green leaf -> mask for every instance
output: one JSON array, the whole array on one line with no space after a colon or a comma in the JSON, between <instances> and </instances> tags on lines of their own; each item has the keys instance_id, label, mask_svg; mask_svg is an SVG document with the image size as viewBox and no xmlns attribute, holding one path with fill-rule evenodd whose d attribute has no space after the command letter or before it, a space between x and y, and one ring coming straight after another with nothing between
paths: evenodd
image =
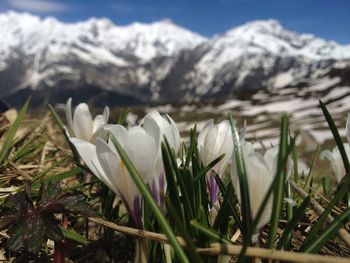
<instances>
[{"instance_id":1,"label":"green leaf","mask_svg":"<svg viewBox=\"0 0 350 263\"><path fill-rule=\"evenodd\" d=\"M64 195L58 200L64 207L66 211L67 210L74 213L85 212L88 208L87 204L85 201L86 197L83 195L79 193L68 193Z\"/></svg>"},{"instance_id":2,"label":"green leaf","mask_svg":"<svg viewBox=\"0 0 350 263\"><path fill-rule=\"evenodd\" d=\"M17 251L21 248L23 244L26 231L27 227L27 223L26 221L22 219L16 224L10 227L9 231L10 238L7 240L6 245L7 249L11 251Z\"/></svg>"},{"instance_id":3,"label":"green leaf","mask_svg":"<svg viewBox=\"0 0 350 263\"><path fill-rule=\"evenodd\" d=\"M77 242L83 245L88 245L89 243L89 241L83 236L78 233L72 229L68 229L61 227L60 229L65 237L72 240Z\"/></svg>"},{"instance_id":4,"label":"green leaf","mask_svg":"<svg viewBox=\"0 0 350 263\"><path fill-rule=\"evenodd\" d=\"M27 220L27 229L24 242L24 245L27 251L32 254L37 254L41 249L44 241L44 237L45 229L44 223L40 217L37 217L31 220Z\"/></svg>"},{"instance_id":5,"label":"green leaf","mask_svg":"<svg viewBox=\"0 0 350 263\"><path fill-rule=\"evenodd\" d=\"M13 143L13 140L18 129L24 118L29 105L30 99L31 98L29 98L19 112L16 119L9 129L7 133L6 137L3 143L2 147L0 151L0 164L2 164L7 156L8 156L10 149Z\"/></svg>"},{"instance_id":6,"label":"green leaf","mask_svg":"<svg viewBox=\"0 0 350 263\"><path fill-rule=\"evenodd\" d=\"M48 218L45 218L44 216L43 220L45 225L45 233L49 239L50 239L54 241L59 241L63 239L64 237L63 233L58 225L58 223Z\"/></svg>"}]
</instances>

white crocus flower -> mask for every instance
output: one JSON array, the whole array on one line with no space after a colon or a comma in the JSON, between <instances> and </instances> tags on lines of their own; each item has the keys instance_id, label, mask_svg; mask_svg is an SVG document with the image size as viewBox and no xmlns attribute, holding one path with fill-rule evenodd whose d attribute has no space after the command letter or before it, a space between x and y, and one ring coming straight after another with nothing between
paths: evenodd
<instances>
[{"instance_id":1,"label":"white crocus flower","mask_svg":"<svg viewBox=\"0 0 350 263\"><path fill-rule=\"evenodd\" d=\"M81 157L92 172L112 190L121 197L130 214L134 221L135 225L139 228L143 228L141 217L141 206L142 196L137 187L134 183L128 171L123 162L120 158L111 140L108 143L100 138L96 138L96 146L89 142L75 138L70 138ZM150 182L152 177L155 172L158 153L158 143L157 138L147 132L142 128L137 126L127 130L122 125L114 125L109 127L111 133L121 145L131 161L146 183Z\"/></svg>"},{"instance_id":2,"label":"white crocus flower","mask_svg":"<svg viewBox=\"0 0 350 263\"><path fill-rule=\"evenodd\" d=\"M154 111L147 113L143 121L143 127L147 130L154 129L153 125L156 124L160 131L161 140L163 140L164 135L169 143L169 144L174 150L176 154L177 154L180 148L180 134L175 122L174 121L169 115L161 116L159 112L155 111ZM152 119L154 121L149 121Z\"/></svg>"},{"instance_id":3,"label":"white crocus flower","mask_svg":"<svg viewBox=\"0 0 350 263\"><path fill-rule=\"evenodd\" d=\"M331 151L329 150L322 151L320 155L320 157L322 160L326 158L330 161L332 169L336 177L337 183L340 183L343 178L345 175L345 169L341 155L339 150L337 146ZM345 149L348 158L350 161L350 147L348 143L344 143L343 145Z\"/></svg>"},{"instance_id":4,"label":"white crocus flower","mask_svg":"<svg viewBox=\"0 0 350 263\"><path fill-rule=\"evenodd\" d=\"M258 153L254 152L252 144L248 142L244 142L242 145L242 149L246 171L249 192L251 219L254 220L263 201L275 177L278 154L278 147L274 147L266 151L264 156ZM235 154L232 154L231 171L231 179L239 201L241 204L241 196ZM270 220L272 209L272 204L273 198L270 198L267 203L254 232L256 235L260 229Z\"/></svg>"},{"instance_id":5,"label":"white crocus flower","mask_svg":"<svg viewBox=\"0 0 350 263\"><path fill-rule=\"evenodd\" d=\"M329 150L325 150L321 152L320 157L322 160L326 158L330 161L332 169L336 177L337 183L340 183L343 178L345 175L345 169L341 155L339 150L337 146L331 151ZM348 115L346 126L346 134L348 142L343 144L346 153L349 160L350 160L350 112Z\"/></svg>"},{"instance_id":6,"label":"white crocus flower","mask_svg":"<svg viewBox=\"0 0 350 263\"><path fill-rule=\"evenodd\" d=\"M65 109L66 117L70 131L70 136L82 139L88 141L94 141L97 135L101 129L100 129L103 125L107 124L109 117L109 108L105 107L102 115L98 115L93 119L90 112L88 105L85 103L80 103L75 109L73 116L72 115L72 100L70 97L67 101Z\"/></svg>"},{"instance_id":7,"label":"white crocus flower","mask_svg":"<svg viewBox=\"0 0 350 263\"><path fill-rule=\"evenodd\" d=\"M167 115L163 117L156 111L152 111L147 114L143 120L142 126L148 133L153 134L157 141L159 142L158 147L158 155L155 169L155 173L151 179L150 186L151 191L159 206L164 210L165 208L164 200L163 196L167 188L167 184L165 178L165 171L161 154L161 141L163 141L166 136L167 141L174 151L176 155L180 148L180 134L174 121Z\"/></svg>"},{"instance_id":8,"label":"white crocus flower","mask_svg":"<svg viewBox=\"0 0 350 263\"><path fill-rule=\"evenodd\" d=\"M207 166L213 161L220 156L224 154L223 159L213 167L213 170L221 177L223 174L227 165L229 164L231 156L233 150L233 146L232 135L229 122L227 120L223 121L219 124L215 125L212 119L206 123L206 125L199 134L198 139L198 146L199 156L203 165ZM207 179L211 203L213 205L218 201L217 197L218 193L218 186L216 182L214 177L209 172L207 175Z\"/></svg>"}]
</instances>

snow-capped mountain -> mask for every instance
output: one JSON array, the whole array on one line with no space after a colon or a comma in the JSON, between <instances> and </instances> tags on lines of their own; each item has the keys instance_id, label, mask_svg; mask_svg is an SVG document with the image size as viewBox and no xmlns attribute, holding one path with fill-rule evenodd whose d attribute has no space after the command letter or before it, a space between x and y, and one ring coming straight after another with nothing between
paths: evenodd
<instances>
[{"instance_id":1,"label":"snow-capped mountain","mask_svg":"<svg viewBox=\"0 0 350 263\"><path fill-rule=\"evenodd\" d=\"M27 13L8 12L0 14L0 97L15 102L25 99L25 95L35 94L39 100L48 99L59 101L71 96L87 99L94 95L94 101L104 99L115 102L126 100L135 102L163 102L214 98L231 95L238 90L250 90L282 88L286 86L295 86L303 82L340 71L344 73L350 69L350 46L343 46L331 41L326 41L309 34L300 34L287 31L276 20L255 21L233 29L222 35L209 39L178 26L167 20L148 24L136 23L126 26L119 26L107 19L90 19L84 22L74 23L64 23L50 17L42 19Z\"/></svg>"},{"instance_id":2,"label":"snow-capped mountain","mask_svg":"<svg viewBox=\"0 0 350 263\"><path fill-rule=\"evenodd\" d=\"M300 34L287 31L275 20L264 20L251 22L231 30L222 35L217 37L212 40L210 50L204 54L196 65L191 73L195 78L197 90L197 94L202 95L221 92L227 92L227 89L260 89L264 87L278 88L298 82L305 77L309 78L313 75L321 74L337 61L350 60L350 46L341 46L334 42L321 39L309 34Z\"/></svg>"}]
</instances>

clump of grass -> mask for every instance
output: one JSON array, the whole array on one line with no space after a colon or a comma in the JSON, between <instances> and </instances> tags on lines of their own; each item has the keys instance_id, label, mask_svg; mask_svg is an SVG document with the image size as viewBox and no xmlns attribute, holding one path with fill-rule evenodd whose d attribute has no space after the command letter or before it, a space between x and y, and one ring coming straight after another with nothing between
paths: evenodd
<instances>
[{"instance_id":1,"label":"clump of grass","mask_svg":"<svg viewBox=\"0 0 350 263\"><path fill-rule=\"evenodd\" d=\"M223 176L218 176L212 169L222 160L223 156L218 156L207 165L203 165L198 150L198 133L195 127L189 131L189 143L183 143L180 155L176 153L165 137L161 145L162 162L167 183L167 191L163 193L165 208L159 207L153 198L150 188L142 178L122 146L121 142L110 135L106 140L113 144L131 178L143 196L142 211L143 232L133 228L122 199L99 181L96 177L86 180L86 175L92 173L81 158L65 132L64 123L52 108L40 121L26 117L29 100L18 113L17 117L11 125L5 120L1 123L0 154L0 204L1 208L0 239L3 257L7 259L16 258L43 260L53 259L62 263L65 259L91 262L98 260L108 262L126 262L132 260L137 239L149 241L141 243L149 262L216 262L226 255L233 260L246 263L253 257L273 260L302 262L303 257L315 262L321 259L319 253L329 262L337 261L333 256L350 257L350 240L346 225L350 217L348 199L350 182L349 163L341 138L329 112L321 101L321 107L340 152L346 173L335 193L328 177L316 183L312 178L313 170L303 179L298 173L297 165L299 152L295 144L298 134L291 134L289 130L289 119L287 115L282 116L280 124L280 139L274 178L254 218L251 205L255 200L251 198L246 167L251 164L245 161L243 150L244 145L233 118L229 117L231 125L235 159L241 192L236 193L230 179L230 167L228 166ZM50 219L55 227L42 229L30 228L35 232L28 232L23 223L36 217L29 216L33 211L40 214L40 220ZM214 207L210 201L207 177L211 172L219 188L218 203ZM269 223L259 230L256 242L253 233L269 201L273 206ZM64 206L50 210L50 203L60 203L64 196ZM123 111L117 119L120 124L125 123L126 115ZM75 210L67 208L74 203L84 208ZM43 190L55 193L43 199ZM295 174L287 178L290 164ZM14 215L25 220L15 224ZM318 166L316 153L311 166ZM35 246L28 246L30 240L35 240ZM55 246L50 245L50 240L55 241ZM269 249L279 250L274 252Z\"/></svg>"}]
</instances>

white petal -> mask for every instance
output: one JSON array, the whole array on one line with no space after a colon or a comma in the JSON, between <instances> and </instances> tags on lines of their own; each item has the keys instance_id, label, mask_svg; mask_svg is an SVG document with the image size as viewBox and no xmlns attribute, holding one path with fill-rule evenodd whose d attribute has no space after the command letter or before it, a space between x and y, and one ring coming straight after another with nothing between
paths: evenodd
<instances>
[{"instance_id":1,"label":"white petal","mask_svg":"<svg viewBox=\"0 0 350 263\"><path fill-rule=\"evenodd\" d=\"M310 169L308 166L303 160L299 159L297 160L298 168L298 173L301 174L307 175L309 173Z\"/></svg>"},{"instance_id":2,"label":"white petal","mask_svg":"<svg viewBox=\"0 0 350 263\"><path fill-rule=\"evenodd\" d=\"M225 155L221 161L217 164L218 166L218 174L221 176L223 174L224 170L228 164L229 164L231 159L231 155L233 151L233 143L232 134L229 122L228 121L224 121L219 124L218 139L217 143L220 145L221 143L221 147L219 151L220 155L225 153Z\"/></svg>"},{"instance_id":3,"label":"white petal","mask_svg":"<svg viewBox=\"0 0 350 263\"><path fill-rule=\"evenodd\" d=\"M244 140L242 141L241 142L242 151L243 151L245 155L248 155L254 153L255 151L252 143Z\"/></svg>"},{"instance_id":4,"label":"white petal","mask_svg":"<svg viewBox=\"0 0 350 263\"><path fill-rule=\"evenodd\" d=\"M76 138L70 138L70 140L73 144L78 152L80 156L91 171L97 177L106 184L109 188L113 189L113 187L107 178L107 177L99 161L96 151L96 146L93 144L84 140L83 140Z\"/></svg>"},{"instance_id":5,"label":"white petal","mask_svg":"<svg viewBox=\"0 0 350 263\"><path fill-rule=\"evenodd\" d=\"M209 130L214 124L214 123L213 119L211 119L207 121L203 128L199 133L197 141L198 141L198 146L201 147L199 146L204 146L205 142L205 139L207 134Z\"/></svg>"},{"instance_id":6,"label":"white petal","mask_svg":"<svg viewBox=\"0 0 350 263\"><path fill-rule=\"evenodd\" d=\"M99 128L103 125L107 123L104 122L104 116L102 115L96 115L93 121L93 132L95 133L98 129Z\"/></svg>"},{"instance_id":7,"label":"white petal","mask_svg":"<svg viewBox=\"0 0 350 263\"><path fill-rule=\"evenodd\" d=\"M220 154L218 154L219 148L220 150L221 144L219 147L216 143L218 139L217 137L218 131L218 127L217 125L213 125L206 133L201 150L199 153L201 160L205 166L206 165L207 165L216 158L220 156Z\"/></svg>"},{"instance_id":8,"label":"white petal","mask_svg":"<svg viewBox=\"0 0 350 263\"><path fill-rule=\"evenodd\" d=\"M180 140L180 134L175 122L174 121L169 115L166 115L170 123L173 135L173 146L175 150L175 153L178 153L180 148L181 141Z\"/></svg>"},{"instance_id":9,"label":"white petal","mask_svg":"<svg viewBox=\"0 0 350 263\"><path fill-rule=\"evenodd\" d=\"M106 176L105 180L109 183L110 187L113 191L117 193L126 201L129 208L133 211L133 203L136 197L141 197L141 195L129 174L123 162L119 157L111 148L108 144L99 138L98 138L96 142L96 147L98 155L98 158L105 172Z\"/></svg>"},{"instance_id":10,"label":"white petal","mask_svg":"<svg viewBox=\"0 0 350 263\"><path fill-rule=\"evenodd\" d=\"M251 210L252 219L254 219L265 196L272 182L272 177L270 173L269 169L263 157L256 153L252 153L252 154L244 156L248 183L250 204ZM231 179L239 202L241 202L241 197L238 174L237 173L237 168L236 159L233 153L232 157L231 170ZM269 220L271 215L272 207L272 199L269 200L259 221L256 230L258 230L266 224Z\"/></svg>"},{"instance_id":11,"label":"white petal","mask_svg":"<svg viewBox=\"0 0 350 263\"><path fill-rule=\"evenodd\" d=\"M279 146L274 146L266 151L264 155L264 159L265 159L267 165L268 165L270 172L271 175L275 176L277 171L278 157L279 150Z\"/></svg>"},{"instance_id":12,"label":"white petal","mask_svg":"<svg viewBox=\"0 0 350 263\"><path fill-rule=\"evenodd\" d=\"M93 133L93 121L87 104L83 103L80 103L75 110L73 119L74 125L74 132L76 137L89 141L92 137Z\"/></svg>"},{"instance_id":13,"label":"white petal","mask_svg":"<svg viewBox=\"0 0 350 263\"><path fill-rule=\"evenodd\" d=\"M126 143L126 139L128 135L128 131L127 130L124 126L118 124L116 125L108 125L106 126L114 137L119 143L123 148L125 148L124 147Z\"/></svg>"},{"instance_id":14,"label":"white petal","mask_svg":"<svg viewBox=\"0 0 350 263\"><path fill-rule=\"evenodd\" d=\"M71 103L72 105L72 98L69 98L66 103L65 111L66 119L68 123L68 125L72 132L74 132L74 128L72 116Z\"/></svg>"},{"instance_id":15,"label":"white petal","mask_svg":"<svg viewBox=\"0 0 350 263\"><path fill-rule=\"evenodd\" d=\"M153 137L148 134L143 128L137 126L130 129L127 136L125 144L124 149L137 170L138 170L140 174L148 183L151 178L152 174L155 164L158 155L157 155L159 147L155 143Z\"/></svg>"},{"instance_id":16,"label":"white petal","mask_svg":"<svg viewBox=\"0 0 350 263\"><path fill-rule=\"evenodd\" d=\"M162 141L164 136L166 137L169 144L175 151L176 153L179 151L180 145L180 135L175 123L167 114L166 117L162 117L157 111L152 111L147 114L143 120L143 128L155 138L155 141L158 141L158 130L154 126L158 127L160 131L159 135L160 137L160 141Z\"/></svg>"},{"instance_id":17,"label":"white petal","mask_svg":"<svg viewBox=\"0 0 350 263\"><path fill-rule=\"evenodd\" d=\"M272 182L272 177L268 168L263 158L259 154L254 153L248 157L248 161L246 163L246 167L249 190L249 194L251 210L252 215L253 219L255 218L259 209ZM257 226L257 230L264 226L270 220L272 208L272 198L270 198L259 221Z\"/></svg>"},{"instance_id":18,"label":"white petal","mask_svg":"<svg viewBox=\"0 0 350 263\"><path fill-rule=\"evenodd\" d=\"M332 152L328 150L321 152L320 157L322 160L326 158L327 159L330 161L332 168L333 171L336 177L338 183L341 181L345 174L345 170L340 153L338 147L335 147Z\"/></svg>"},{"instance_id":19,"label":"white petal","mask_svg":"<svg viewBox=\"0 0 350 263\"><path fill-rule=\"evenodd\" d=\"M162 118L157 111L156 112L152 111L146 115L144 119L143 128L147 133L153 137L154 141L157 145L159 147L160 147L160 143L163 139L162 137L163 135L159 124L156 119L157 119L159 114L159 118ZM158 120L160 119L157 120L160 122L162 122Z\"/></svg>"},{"instance_id":20,"label":"white petal","mask_svg":"<svg viewBox=\"0 0 350 263\"><path fill-rule=\"evenodd\" d=\"M103 113L104 123L105 124L107 124L109 119L110 111L109 107L106 106L104 109Z\"/></svg>"},{"instance_id":21,"label":"white petal","mask_svg":"<svg viewBox=\"0 0 350 263\"><path fill-rule=\"evenodd\" d=\"M117 175L119 163L120 163L120 159L118 155L112 151L112 150L106 142L99 138L97 138L96 143L96 148L97 156L102 168L103 168L105 176L101 180L106 183L106 185L116 193L118 193L118 186L120 179L118 182L118 175Z\"/></svg>"},{"instance_id":22,"label":"white petal","mask_svg":"<svg viewBox=\"0 0 350 263\"><path fill-rule=\"evenodd\" d=\"M145 117L144 118L143 122L147 119L152 119L159 125L157 126L162 126L163 124L164 119L163 118L158 111L152 111L148 113L147 113Z\"/></svg>"},{"instance_id":23,"label":"white petal","mask_svg":"<svg viewBox=\"0 0 350 263\"><path fill-rule=\"evenodd\" d=\"M349 145L350 143L350 113L348 113L348 116L346 126L346 132L348 143Z\"/></svg>"},{"instance_id":24,"label":"white petal","mask_svg":"<svg viewBox=\"0 0 350 263\"><path fill-rule=\"evenodd\" d=\"M91 137L90 142L95 143L96 139L97 138L101 138L106 141L108 138L110 130L110 125L106 124L97 128L97 129L93 134L92 139Z\"/></svg>"}]
</instances>

